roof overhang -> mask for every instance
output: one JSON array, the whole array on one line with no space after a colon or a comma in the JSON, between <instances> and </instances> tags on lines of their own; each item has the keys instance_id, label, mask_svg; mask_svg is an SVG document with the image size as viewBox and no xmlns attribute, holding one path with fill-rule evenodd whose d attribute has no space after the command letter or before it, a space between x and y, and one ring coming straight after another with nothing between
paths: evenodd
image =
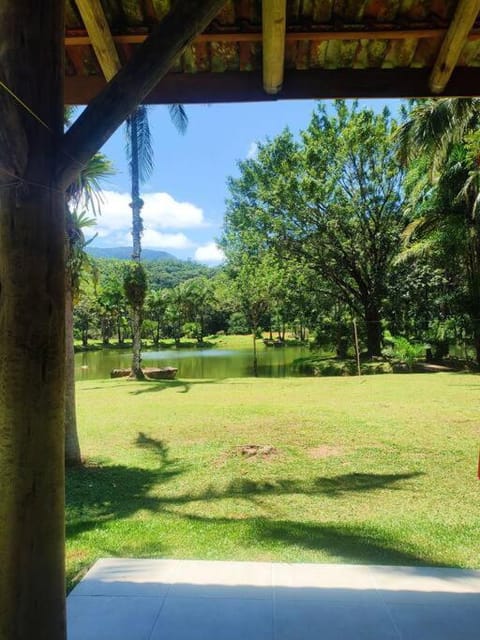
<instances>
[{"instance_id":1,"label":"roof overhang","mask_svg":"<svg viewBox=\"0 0 480 640\"><path fill-rule=\"evenodd\" d=\"M390 0L380 3L357 0L338 7L332 0L313 0L308 3L280 0L230 0L205 30L186 47L169 72L146 98L148 103L201 103L309 98L375 98L478 95L480 88L480 28L476 21L480 6L480 0L428 0L405 4ZM71 104L88 104L127 61L169 10L171 2L156 0L118 3L118 12L105 0L67 0L65 102Z\"/></svg>"}]
</instances>

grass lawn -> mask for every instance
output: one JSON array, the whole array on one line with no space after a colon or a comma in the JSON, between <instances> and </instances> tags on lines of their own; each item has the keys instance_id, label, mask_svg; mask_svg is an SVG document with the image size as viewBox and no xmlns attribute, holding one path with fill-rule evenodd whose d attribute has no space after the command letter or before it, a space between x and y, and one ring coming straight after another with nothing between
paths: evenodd
<instances>
[{"instance_id":1,"label":"grass lawn","mask_svg":"<svg viewBox=\"0 0 480 640\"><path fill-rule=\"evenodd\" d=\"M70 587L98 557L108 556L335 562L480 567L480 483L475 476L480 436L480 378L477 374L387 375L356 378L234 379L219 382L202 380L140 383L118 380L78 382L80 436L87 467L69 471L67 485L67 573ZM272 446L250 457L241 452L244 445Z\"/></svg>"}]
</instances>

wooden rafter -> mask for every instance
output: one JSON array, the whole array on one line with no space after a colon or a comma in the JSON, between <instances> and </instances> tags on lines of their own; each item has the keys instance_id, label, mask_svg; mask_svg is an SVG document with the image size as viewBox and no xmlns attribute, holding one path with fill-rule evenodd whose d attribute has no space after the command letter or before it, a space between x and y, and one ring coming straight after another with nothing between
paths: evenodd
<instances>
[{"instance_id":1,"label":"wooden rafter","mask_svg":"<svg viewBox=\"0 0 480 640\"><path fill-rule=\"evenodd\" d=\"M379 98L419 98L432 96L428 89L429 68L404 68L396 70L394 82L390 69L291 70L286 69L281 99ZM228 72L176 73L167 74L145 99L145 103L156 104L170 104L176 102L187 104L222 103L252 101L269 101L278 99L279 95L267 95L263 89L261 72L227 71ZM86 104L105 88L105 80L98 76L71 77L65 79L66 104ZM456 69L443 95L457 97L470 97L477 94L476 87L480 86L480 68L461 67Z\"/></svg>"},{"instance_id":2,"label":"wooden rafter","mask_svg":"<svg viewBox=\"0 0 480 640\"><path fill-rule=\"evenodd\" d=\"M285 39L287 43L292 43L305 40L315 42L365 40L371 41L384 40L426 39L444 37L447 32L447 28L413 28L415 29L369 30L362 29L334 31L330 30L320 31L291 31L286 33ZM209 32L198 35L193 42L198 43L221 42L232 43L240 43L244 42L251 43L262 41L262 32L238 32L232 31L228 32L213 33ZM141 32L135 33L116 34L111 37L116 44L141 44L147 39L148 34ZM73 47L91 45L92 41L89 35L76 32L67 32L65 39L65 44L68 48ZM467 41L478 41L480 37L480 32L476 30L469 33L467 37Z\"/></svg>"},{"instance_id":3,"label":"wooden rafter","mask_svg":"<svg viewBox=\"0 0 480 640\"><path fill-rule=\"evenodd\" d=\"M480 10L480 0L460 0L458 4L452 21L443 41L441 48L433 68L429 81L429 86L432 93L439 94L443 92L455 68L462 50L468 38Z\"/></svg>"},{"instance_id":4,"label":"wooden rafter","mask_svg":"<svg viewBox=\"0 0 480 640\"><path fill-rule=\"evenodd\" d=\"M137 50L132 57L92 101L65 135L61 149L57 172L58 185L65 188L74 181L82 167L102 146L122 123L138 106L169 70L173 62L183 50L215 17L226 0L183 0L174 4L172 10L154 29L148 38Z\"/></svg>"},{"instance_id":5,"label":"wooden rafter","mask_svg":"<svg viewBox=\"0 0 480 640\"><path fill-rule=\"evenodd\" d=\"M83 21L99 63L107 81L114 77L121 67L120 61L107 19L103 10L100 0L75 0Z\"/></svg>"},{"instance_id":6,"label":"wooden rafter","mask_svg":"<svg viewBox=\"0 0 480 640\"><path fill-rule=\"evenodd\" d=\"M272 95L277 94L282 88L284 73L286 22L286 0L263 0L262 5L263 52L263 84L265 92Z\"/></svg>"}]
</instances>

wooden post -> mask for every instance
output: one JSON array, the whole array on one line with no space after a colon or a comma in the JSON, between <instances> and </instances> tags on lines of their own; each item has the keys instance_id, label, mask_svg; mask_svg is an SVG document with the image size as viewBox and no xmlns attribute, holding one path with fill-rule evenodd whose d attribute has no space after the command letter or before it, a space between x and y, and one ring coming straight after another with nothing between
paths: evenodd
<instances>
[{"instance_id":1,"label":"wooden post","mask_svg":"<svg viewBox=\"0 0 480 640\"><path fill-rule=\"evenodd\" d=\"M0 86L0 294L0 639L5 640L65 640L64 523L64 369L65 359L64 316L65 303L64 217L64 196L55 181L58 148L63 131L64 25L63 19L64 3L57 0L0 2L0 79L19 100Z\"/></svg>"},{"instance_id":2,"label":"wooden post","mask_svg":"<svg viewBox=\"0 0 480 640\"><path fill-rule=\"evenodd\" d=\"M90 39L93 48L99 64L107 81L112 79L117 73L121 67L120 61L112 34L100 0L74 0L77 6Z\"/></svg>"},{"instance_id":3,"label":"wooden post","mask_svg":"<svg viewBox=\"0 0 480 640\"><path fill-rule=\"evenodd\" d=\"M119 56L103 9L100 0L75 0L96 55L101 68L107 81L114 77L121 67Z\"/></svg>"},{"instance_id":4,"label":"wooden post","mask_svg":"<svg viewBox=\"0 0 480 640\"><path fill-rule=\"evenodd\" d=\"M285 43L286 29L286 0L263 0L262 5L263 41L263 82L266 93L276 95L282 88L284 73Z\"/></svg>"},{"instance_id":5,"label":"wooden post","mask_svg":"<svg viewBox=\"0 0 480 640\"><path fill-rule=\"evenodd\" d=\"M467 41L470 32L474 24L480 10L480 0L461 0L459 1L453 18L443 42L429 80L429 86L432 93L439 94L443 92L454 70L463 48Z\"/></svg>"},{"instance_id":6,"label":"wooden post","mask_svg":"<svg viewBox=\"0 0 480 640\"><path fill-rule=\"evenodd\" d=\"M361 376L361 371L360 356L359 345L357 329L356 319L354 317L353 321L354 337L355 347L357 366L358 376Z\"/></svg>"}]
</instances>

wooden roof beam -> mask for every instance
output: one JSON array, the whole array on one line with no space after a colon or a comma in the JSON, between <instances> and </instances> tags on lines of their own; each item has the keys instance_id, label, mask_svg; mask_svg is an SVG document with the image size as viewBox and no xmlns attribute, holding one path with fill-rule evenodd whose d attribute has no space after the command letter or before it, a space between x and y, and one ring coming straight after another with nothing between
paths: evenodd
<instances>
[{"instance_id":1,"label":"wooden roof beam","mask_svg":"<svg viewBox=\"0 0 480 640\"><path fill-rule=\"evenodd\" d=\"M284 75L285 46L286 30L286 0L263 0L262 5L263 52L263 83L264 89L268 94L273 95L278 94L282 87Z\"/></svg>"},{"instance_id":2,"label":"wooden roof beam","mask_svg":"<svg viewBox=\"0 0 480 640\"><path fill-rule=\"evenodd\" d=\"M193 39L206 28L215 17L226 0L183 0L174 4L170 13L157 25L144 43L138 47L133 56L91 102L64 136L59 152L57 175L59 186L65 188L74 181L82 167L103 145L120 125L138 106L154 88L168 71L176 58Z\"/></svg>"},{"instance_id":3,"label":"wooden roof beam","mask_svg":"<svg viewBox=\"0 0 480 640\"><path fill-rule=\"evenodd\" d=\"M448 29L429 79L429 86L432 93L436 94L440 94L444 91L457 63L462 50L474 25L476 19L480 10L480 0L460 0L458 4L452 21Z\"/></svg>"},{"instance_id":4,"label":"wooden roof beam","mask_svg":"<svg viewBox=\"0 0 480 640\"><path fill-rule=\"evenodd\" d=\"M75 0L98 61L101 68L107 81L114 77L121 67L121 63L118 54L110 29L109 25L101 4L100 0Z\"/></svg>"}]
</instances>

